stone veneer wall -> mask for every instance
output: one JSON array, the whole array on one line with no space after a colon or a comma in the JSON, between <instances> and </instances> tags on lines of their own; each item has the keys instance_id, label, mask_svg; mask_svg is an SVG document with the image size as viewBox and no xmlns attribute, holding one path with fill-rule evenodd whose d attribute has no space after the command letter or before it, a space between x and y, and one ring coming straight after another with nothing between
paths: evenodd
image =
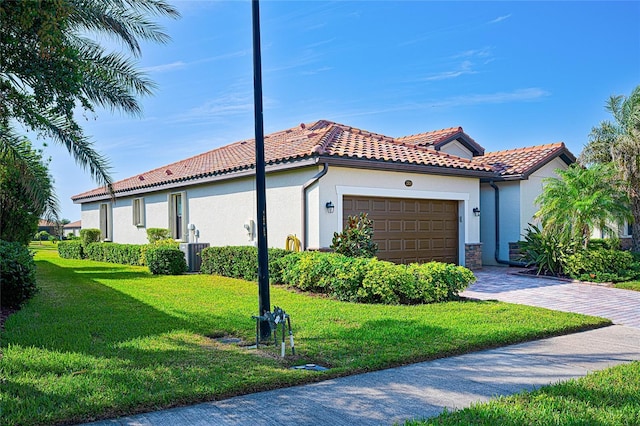
<instances>
[{"instance_id":1,"label":"stone veneer wall","mask_svg":"<svg viewBox=\"0 0 640 426\"><path fill-rule=\"evenodd\" d=\"M482 269L482 243L466 243L465 246L465 264L467 268L473 270Z\"/></svg>"},{"instance_id":2,"label":"stone veneer wall","mask_svg":"<svg viewBox=\"0 0 640 426\"><path fill-rule=\"evenodd\" d=\"M522 259L520 258L521 252L519 244L519 242L509 242L509 260L512 261L521 261Z\"/></svg>"}]
</instances>

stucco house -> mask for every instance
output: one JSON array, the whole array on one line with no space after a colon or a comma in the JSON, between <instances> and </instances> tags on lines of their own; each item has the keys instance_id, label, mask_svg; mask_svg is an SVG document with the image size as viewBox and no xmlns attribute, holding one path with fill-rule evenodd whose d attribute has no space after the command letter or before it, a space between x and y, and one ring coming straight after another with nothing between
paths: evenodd
<instances>
[{"instance_id":1,"label":"stucco house","mask_svg":"<svg viewBox=\"0 0 640 426\"><path fill-rule=\"evenodd\" d=\"M80 235L80 231L82 227L81 220L71 222L63 226L63 230L64 234L65 237L69 237L71 235L78 237Z\"/></svg>"},{"instance_id":2,"label":"stucco house","mask_svg":"<svg viewBox=\"0 0 640 426\"><path fill-rule=\"evenodd\" d=\"M557 175L553 172L558 169L565 169L577 160L561 142L545 145L487 153L480 160L493 168L496 176L490 178L482 177L480 191L482 211L481 219L482 263L488 265L507 264L513 260L514 244L520 240L530 223L538 223L533 217L539 208L534 201L542 191L544 178Z\"/></svg>"},{"instance_id":3,"label":"stucco house","mask_svg":"<svg viewBox=\"0 0 640 426\"><path fill-rule=\"evenodd\" d=\"M329 248L334 232L342 230L347 216L366 211L374 221L374 236L379 245L379 258L402 263L433 260L452 262L474 268L481 267L485 243L491 251L490 241L495 241L491 228L495 212L485 204L493 201L484 196L486 185L508 187L520 169L521 182L533 182L574 159L562 144L556 144L564 156L543 155L531 163L521 159L512 172L492 154L485 154L483 148L459 127L395 138L323 120L270 134L265 137L265 155L267 175L267 209L268 243L269 247L284 247L287 236L293 234L301 240L303 249ZM254 140L244 140L116 182L113 187L115 195L113 200L105 188L98 188L71 197L81 207L83 228L101 228L103 239L125 243L146 243L146 228L155 227L169 228L174 238L186 242L207 242L214 246L256 244L255 221ZM530 202L533 189L524 184L523 189L513 196L520 197L518 204ZM546 148L539 147L517 150L525 158ZM517 210L517 223L526 219L525 214L535 208ZM517 241L520 237L506 233L504 241ZM502 213L503 220L510 221L514 211Z\"/></svg>"}]
</instances>

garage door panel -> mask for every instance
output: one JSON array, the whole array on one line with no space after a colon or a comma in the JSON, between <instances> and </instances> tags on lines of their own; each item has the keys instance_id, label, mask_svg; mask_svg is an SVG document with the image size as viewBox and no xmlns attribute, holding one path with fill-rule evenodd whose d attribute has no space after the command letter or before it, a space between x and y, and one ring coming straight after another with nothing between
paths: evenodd
<instances>
[{"instance_id":1,"label":"garage door panel","mask_svg":"<svg viewBox=\"0 0 640 426\"><path fill-rule=\"evenodd\" d=\"M389 222L383 219L381 220L375 220L373 223L374 236L376 232L377 233L384 232L388 232L389 230Z\"/></svg>"},{"instance_id":2,"label":"garage door panel","mask_svg":"<svg viewBox=\"0 0 640 426\"><path fill-rule=\"evenodd\" d=\"M413 239L410 240L406 239L408 240L403 240L404 245L403 243L404 249L406 251L415 251L418 249L417 244L417 240Z\"/></svg>"},{"instance_id":3,"label":"garage door panel","mask_svg":"<svg viewBox=\"0 0 640 426\"><path fill-rule=\"evenodd\" d=\"M403 241L400 239L389 239L391 240L387 240L387 251L394 251L398 252L399 251L403 251Z\"/></svg>"},{"instance_id":4,"label":"garage door panel","mask_svg":"<svg viewBox=\"0 0 640 426\"><path fill-rule=\"evenodd\" d=\"M386 220L387 224L388 224L387 229L390 232L401 232L402 230L402 221L400 220Z\"/></svg>"},{"instance_id":5,"label":"garage door panel","mask_svg":"<svg viewBox=\"0 0 640 426\"><path fill-rule=\"evenodd\" d=\"M458 257L458 202L446 200L427 200L350 196L345 196L343 200L343 217L345 225L348 216L358 215L362 212L366 212L374 223L374 241L378 243L379 249L378 258L399 263L424 262L436 260L452 263L457 263Z\"/></svg>"}]
</instances>

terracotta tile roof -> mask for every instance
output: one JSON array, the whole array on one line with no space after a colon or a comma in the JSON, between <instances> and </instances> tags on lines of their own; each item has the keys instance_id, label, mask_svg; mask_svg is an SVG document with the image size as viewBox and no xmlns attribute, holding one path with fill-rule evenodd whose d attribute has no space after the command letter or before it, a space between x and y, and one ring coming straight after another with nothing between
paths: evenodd
<instances>
[{"instance_id":1,"label":"terracotta tile roof","mask_svg":"<svg viewBox=\"0 0 640 426\"><path fill-rule=\"evenodd\" d=\"M416 146L427 147L432 147L438 149L441 145L460 137L470 147L472 151L476 151L474 155L482 155L485 149L476 142L463 131L462 127L453 127L449 128L407 136L395 139L399 142Z\"/></svg>"},{"instance_id":2,"label":"terracotta tile roof","mask_svg":"<svg viewBox=\"0 0 640 426\"><path fill-rule=\"evenodd\" d=\"M491 168L483 164L427 148L421 141L429 139L440 140L456 132L462 132L462 128L455 128L397 139L323 120L308 124L302 124L296 127L265 136L265 161L267 165L315 157L335 157L412 164L446 168L452 170L486 172L490 172ZM230 144L114 183L113 188L116 193L152 187L160 185L218 175L253 168L255 160L255 141L251 139ZM96 189L73 196L72 200L79 200L90 197L106 195L105 187ZM435 135L426 137L431 133Z\"/></svg>"},{"instance_id":3,"label":"terracotta tile roof","mask_svg":"<svg viewBox=\"0 0 640 426\"><path fill-rule=\"evenodd\" d=\"M495 173L503 177L527 175L534 171L551 159L556 156L563 155L571 162L575 162L575 158L566 148L563 142L550 144L486 153L481 157L474 157L473 162L479 164L483 164L491 166Z\"/></svg>"},{"instance_id":4,"label":"terracotta tile roof","mask_svg":"<svg viewBox=\"0 0 640 426\"><path fill-rule=\"evenodd\" d=\"M63 226L63 228L67 229L70 228L81 228L81 220L76 221L72 222L71 222Z\"/></svg>"},{"instance_id":5,"label":"terracotta tile roof","mask_svg":"<svg viewBox=\"0 0 640 426\"><path fill-rule=\"evenodd\" d=\"M58 225L54 222L49 221L44 219L39 219L38 224L39 227L54 227Z\"/></svg>"}]
</instances>

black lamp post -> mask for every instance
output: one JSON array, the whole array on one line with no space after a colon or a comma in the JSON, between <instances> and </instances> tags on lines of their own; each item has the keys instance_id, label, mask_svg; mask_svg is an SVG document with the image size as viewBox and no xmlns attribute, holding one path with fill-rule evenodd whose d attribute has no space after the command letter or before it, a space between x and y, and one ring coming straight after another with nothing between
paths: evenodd
<instances>
[{"instance_id":1,"label":"black lamp post","mask_svg":"<svg viewBox=\"0 0 640 426\"><path fill-rule=\"evenodd\" d=\"M257 224L258 260L258 280L259 314L261 316L270 311L270 299L267 240L266 193L264 146L263 111L262 92L261 61L260 33L259 0L252 0L253 48L254 90L255 143L256 171ZM269 338L271 331L269 321L262 320L259 325L261 339Z\"/></svg>"}]
</instances>

